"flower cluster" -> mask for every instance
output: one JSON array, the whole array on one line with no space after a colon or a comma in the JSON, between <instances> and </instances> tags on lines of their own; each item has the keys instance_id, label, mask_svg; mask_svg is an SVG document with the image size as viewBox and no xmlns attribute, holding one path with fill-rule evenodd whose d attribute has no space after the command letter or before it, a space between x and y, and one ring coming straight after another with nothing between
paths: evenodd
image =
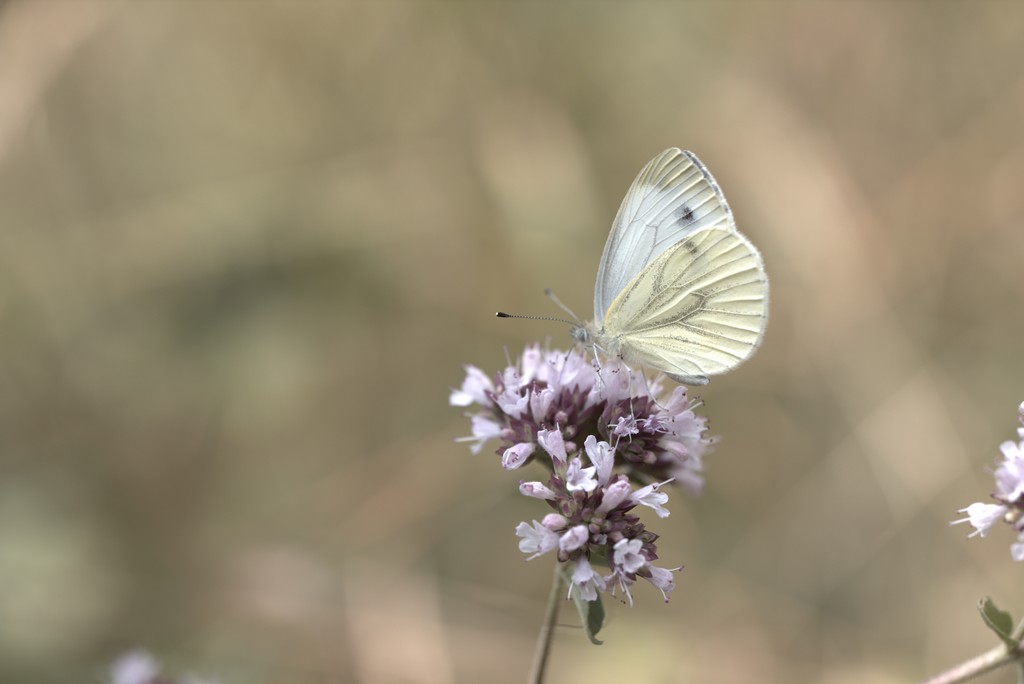
<instances>
[{"instance_id":1,"label":"flower cluster","mask_svg":"<svg viewBox=\"0 0 1024 684\"><path fill-rule=\"evenodd\" d=\"M1022 425L1018 430L1018 442L1008 441L1000 445L1003 457L994 471L995 489L991 496L998 503L974 503L958 512L966 513L967 517L954 521L950 524L969 522L975 529L969 536L985 536L994 524L1001 520L1011 525L1018 534L1017 542L1011 545L1011 555L1015 561L1024 561L1024 402L1019 407L1019 419Z\"/></svg>"},{"instance_id":2,"label":"flower cluster","mask_svg":"<svg viewBox=\"0 0 1024 684\"><path fill-rule=\"evenodd\" d=\"M619 593L631 603L630 587L638 577L649 581L665 595L674 588L672 570L654 566L657 536L646 529L633 510L639 505L650 507L662 518L670 514L664 505L669 497L659 489L671 481L697 492L703 486L703 458L714 441L705 435L707 419L693 412L700 403L688 397L685 387L679 386L661 404L656 398L664 391L662 378L650 379L613 359L598 367L580 351L546 351L528 346L518 361L493 378L471 365L461 388L451 393L451 405L477 408L469 414L473 435L459 440L470 442L473 453L479 453L486 442L496 438L503 468L513 470L536 461L551 471L547 481L520 482L521 494L546 501L553 511L539 521L518 524L519 547L530 559L554 550L560 562L569 564L570 592L575 589L586 600L596 600L598 590ZM608 567L611 574L600 575L592 563Z\"/></svg>"}]
</instances>

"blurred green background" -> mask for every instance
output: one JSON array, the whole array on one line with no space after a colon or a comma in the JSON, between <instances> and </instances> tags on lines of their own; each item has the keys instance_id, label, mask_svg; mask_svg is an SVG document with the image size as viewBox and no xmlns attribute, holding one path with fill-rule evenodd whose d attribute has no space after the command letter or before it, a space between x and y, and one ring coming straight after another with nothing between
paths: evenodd
<instances>
[{"instance_id":1,"label":"blurred green background","mask_svg":"<svg viewBox=\"0 0 1024 684\"><path fill-rule=\"evenodd\" d=\"M520 682L526 677L551 573L548 557L525 564L515 544L514 524L547 511L515 490L521 476L451 440L470 426L446 400L467 362L495 372L528 341L570 342L561 324L495 320L494 310L558 315L541 291L546 286L588 317L597 262L618 203L642 164L669 145L697 151L722 183L742 230L762 249L772 282L771 318L764 344L752 361L701 391L719 448L708 460L708 490L699 500L672 493L672 518L652 521L665 565L686 564L670 604L644 584L634 609L610 603L605 647L591 647L566 611L551 663L551 682L907 682L922 678L994 645L973 607L985 593L1020 614L1024 597L1007 527L979 541L948 525L959 507L987 498L999 442L1014 437L1024 374L1024 5L1006 2L543 2L360 0L342 2L11 0L0 12L0 681L30 683L99 682L116 654L141 645L179 671L194 670L229 684L287 682Z\"/></svg>"}]
</instances>

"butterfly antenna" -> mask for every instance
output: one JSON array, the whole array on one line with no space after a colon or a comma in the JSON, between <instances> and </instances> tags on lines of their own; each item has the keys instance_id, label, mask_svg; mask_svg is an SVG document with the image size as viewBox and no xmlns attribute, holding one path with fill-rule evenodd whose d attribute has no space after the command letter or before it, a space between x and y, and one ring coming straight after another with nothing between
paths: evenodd
<instances>
[{"instance_id":1,"label":"butterfly antenna","mask_svg":"<svg viewBox=\"0 0 1024 684\"><path fill-rule=\"evenodd\" d=\"M580 321L579 317L556 296L550 288L545 288L544 291L545 295L555 303L560 308L572 317L573 320L578 323Z\"/></svg>"},{"instance_id":2,"label":"butterfly antenna","mask_svg":"<svg viewBox=\"0 0 1024 684\"><path fill-rule=\"evenodd\" d=\"M530 320L549 321L559 322L571 325L577 325L577 322L555 317L549 317L525 315L511 314L504 312L498 311L495 315L500 318L513 318Z\"/></svg>"}]
</instances>

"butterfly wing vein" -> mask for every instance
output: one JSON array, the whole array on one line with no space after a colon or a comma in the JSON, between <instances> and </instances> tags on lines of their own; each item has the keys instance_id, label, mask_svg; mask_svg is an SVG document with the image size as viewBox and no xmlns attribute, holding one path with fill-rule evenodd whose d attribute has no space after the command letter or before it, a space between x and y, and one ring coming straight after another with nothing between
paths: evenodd
<instances>
[{"instance_id":1,"label":"butterfly wing vein","mask_svg":"<svg viewBox=\"0 0 1024 684\"><path fill-rule=\"evenodd\" d=\"M670 148L651 160L638 174L619 209L601 259L595 289L595 320L602 320L613 300L637 274L685 236L712 225L724 225L735 228L730 209L717 183L699 160L692 153Z\"/></svg>"},{"instance_id":2,"label":"butterfly wing vein","mask_svg":"<svg viewBox=\"0 0 1024 684\"><path fill-rule=\"evenodd\" d=\"M767 282L759 253L746 238L734 230L715 227L701 230L666 250L627 285L609 307L603 326L603 336L624 358L664 370L675 378L694 383L706 382L706 377L729 370L748 358L760 342L767 313Z\"/></svg>"}]
</instances>

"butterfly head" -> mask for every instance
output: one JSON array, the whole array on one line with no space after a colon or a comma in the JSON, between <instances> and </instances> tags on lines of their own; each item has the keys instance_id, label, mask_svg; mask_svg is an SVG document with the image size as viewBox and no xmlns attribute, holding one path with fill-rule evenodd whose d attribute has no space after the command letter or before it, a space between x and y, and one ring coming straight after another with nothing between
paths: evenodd
<instances>
[{"instance_id":1,"label":"butterfly head","mask_svg":"<svg viewBox=\"0 0 1024 684\"><path fill-rule=\"evenodd\" d=\"M584 346L588 346L592 344L594 335L589 325L576 323L570 329L570 335L575 342Z\"/></svg>"},{"instance_id":2,"label":"butterfly head","mask_svg":"<svg viewBox=\"0 0 1024 684\"><path fill-rule=\"evenodd\" d=\"M595 323L588 323L584 324L578 323L573 325L570 330L570 334L573 340L578 344L583 347L599 350L610 355L615 355L619 353L619 345L617 339L611 337L605 334L603 328L598 328Z\"/></svg>"}]
</instances>

